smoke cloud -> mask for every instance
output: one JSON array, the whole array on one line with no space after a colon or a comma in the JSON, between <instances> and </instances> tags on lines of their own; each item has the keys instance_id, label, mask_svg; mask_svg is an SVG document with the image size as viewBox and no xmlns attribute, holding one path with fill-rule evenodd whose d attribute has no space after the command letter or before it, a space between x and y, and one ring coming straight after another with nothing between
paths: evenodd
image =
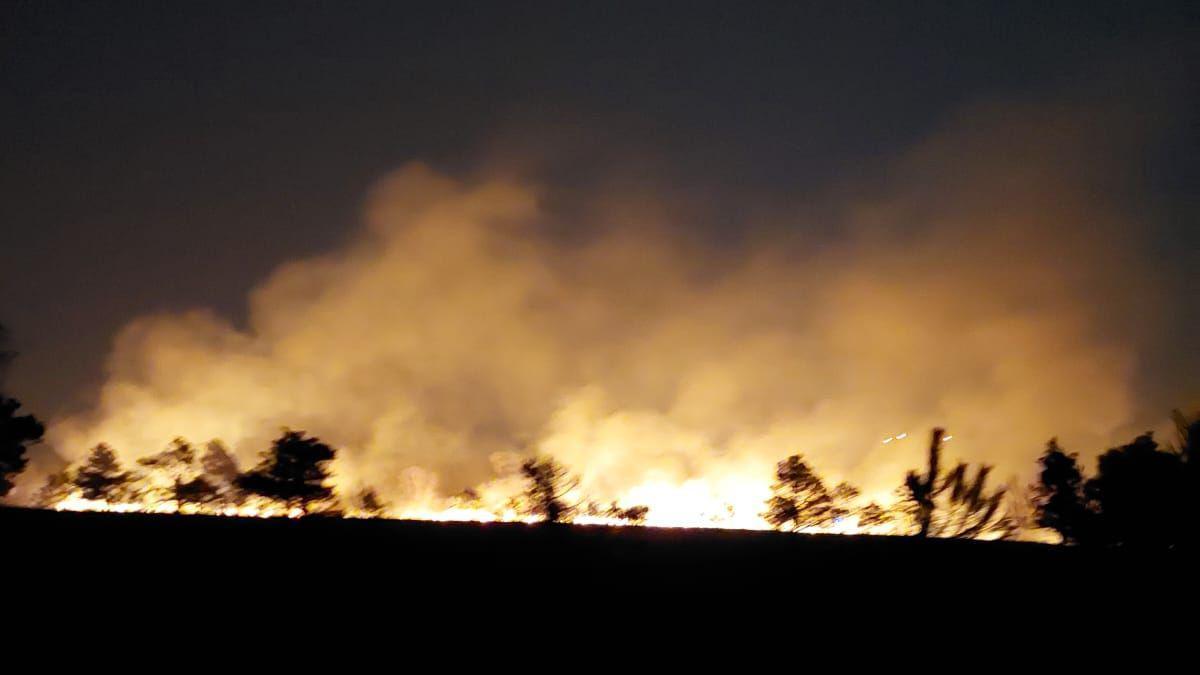
<instances>
[{"instance_id":1,"label":"smoke cloud","mask_svg":"<svg viewBox=\"0 0 1200 675\"><path fill-rule=\"evenodd\" d=\"M1148 347L1159 296L1151 275L1113 273L1146 266L1132 222L1104 187L1130 146L1100 113L1058 105L995 104L966 110L902 157L886 159L859 180L840 182L814 204L746 204L737 240L712 236L683 218L668 196L622 194L609 183L563 195L552 178L495 161L476 174L452 176L416 162L383 177L368 193L361 232L337 251L283 265L250 293L244 326L205 310L139 318L117 335L96 409L52 424L50 443L68 459L104 440L127 459L157 451L178 435L198 443L221 438L248 464L285 425L305 430L340 448L336 479L341 487L370 484L399 505L429 505L465 487L511 485L517 456L550 453L580 475L582 492L597 500L651 505L651 522L723 517L750 525L762 508L777 460L800 451L830 480L848 479L886 501L907 468L919 466L930 426L944 425L953 436L947 455L998 465L997 476L1030 476L1035 455L1052 435L1070 449L1100 449L1133 422L1138 358ZM587 228L562 221L564 199L588 210Z\"/></svg>"}]
</instances>

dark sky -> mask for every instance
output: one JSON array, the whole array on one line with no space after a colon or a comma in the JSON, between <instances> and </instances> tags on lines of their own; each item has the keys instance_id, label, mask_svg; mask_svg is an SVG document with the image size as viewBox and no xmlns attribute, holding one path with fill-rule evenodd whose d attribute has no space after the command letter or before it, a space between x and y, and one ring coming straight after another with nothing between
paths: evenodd
<instances>
[{"instance_id":1,"label":"dark sky","mask_svg":"<svg viewBox=\"0 0 1200 675\"><path fill-rule=\"evenodd\" d=\"M1152 63L1142 80L1184 81L1182 123L1170 132L1158 162L1145 169L1165 248L1173 241L1177 277L1194 289L1196 146L1194 79L1200 5L1194 2L825 3L581 2L67 2L4 0L0 6L0 190L4 232L0 245L0 313L22 354L10 385L32 408L48 416L83 404L99 379L109 341L120 326L139 314L208 305L236 319L244 309L244 293L281 261L324 250L345 239L357 223L363 192L373 179L408 160L421 159L450 170L465 168L498 139L542 125L567 144L586 145L588 135L611 134L660 158L682 184L749 186L764 193L804 191L907 146L940 124L954 107L977 99L1070 88L1097 63ZM1194 299L1182 311L1195 315Z\"/></svg>"}]
</instances>

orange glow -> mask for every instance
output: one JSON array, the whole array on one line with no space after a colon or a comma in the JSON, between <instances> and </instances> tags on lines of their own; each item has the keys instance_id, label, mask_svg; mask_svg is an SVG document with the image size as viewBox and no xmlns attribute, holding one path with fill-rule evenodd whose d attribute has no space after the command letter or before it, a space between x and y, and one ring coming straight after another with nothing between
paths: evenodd
<instances>
[{"instance_id":1,"label":"orange glow","mask_svg":"<svg viewBox=\"0 0 1200 675\"><path fill-rule=\"evenodd\" d=\"M651 507L650 515L644 523L634 524L622 519L604 516L578 515L570 521L578 525L598 525L618 527L637 526L668 528L695 528L765 530L770 528L758 514L763 507L741 513L727 504L715 509L690 486L667 488L660 486L649 486L640 494L647 495L657 492L663 497L658 510ZM181 509L173 502L123 502L111 503L101 500L87 500L76 492L48 506L56 511L78 511L199 515L254 518L298 518L305 515L300 508L288 508L275 505L251 505L216 507L186 504ZM537 523L540 519L508 509L495 512L484 509L449 506L443 509L402 508L377 516L349 510L343 516L350 518L381 518L438 522L479 522ZM860 530L855 519L849 518L830 527L801 530L810 533L849 534L894 534L893 526L874 527L869 530Z\"/></svg>"}]
</instances>

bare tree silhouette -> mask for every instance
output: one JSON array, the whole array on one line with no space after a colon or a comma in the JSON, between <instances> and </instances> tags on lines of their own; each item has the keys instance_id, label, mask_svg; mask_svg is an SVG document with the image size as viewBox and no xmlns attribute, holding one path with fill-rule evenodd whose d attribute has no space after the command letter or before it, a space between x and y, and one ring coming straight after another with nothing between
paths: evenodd
<instances>
[{"instance_id":1,"label":"bare tree silhouette","mask_svg":"<svg viewBox=\"0 0 1200 675\"><path fill-rule=\"evenodd\" d=\"M1014 534L1014 525L1003 507L1007 490L1003 487L988 491L986 484L992 468L984 465L977 468L973 478L969 476L969 465L961 462L948 474L940 487L939 494L945 496L942 509L934 514L932 534L936 536L956 538L977 538L987 536L1006 538Z\"/></svg>"},{"instance_id":2,"label":"bare tree silhouette","mask_svg":"<svg viewBox=\"0 0 1200 675\"><path fill-rule=\"evenodd\" d=\"M1013 525L1002 507L1007 489L987 490L987 480L992 469L985 465L978 467L972 477L968 464L961 462L943 476L940 472L940 456L944 430L936 427L931 435L927 473L922 476L910 470L900 491L905 500L902 508L915 523L918 537L980 538L984 537L1003 538L1015 534Z\"/></svg>"},{"instance_id":3,"label":"bare tree silhouette","mask_svg":"<svg viewBox=\"0 0 1200 675\"><path fill-rule=\"evenodd\" d=\"M934 504L935 488L939 473L939 467L941 447L944 431L941 427L933 429L928 455L929 460L927 472L923 477L911 471L906 476L904 485L907 489L908 495L918 527L917 537L925 537L930 534Z\"/></svg>"}]
</instances>

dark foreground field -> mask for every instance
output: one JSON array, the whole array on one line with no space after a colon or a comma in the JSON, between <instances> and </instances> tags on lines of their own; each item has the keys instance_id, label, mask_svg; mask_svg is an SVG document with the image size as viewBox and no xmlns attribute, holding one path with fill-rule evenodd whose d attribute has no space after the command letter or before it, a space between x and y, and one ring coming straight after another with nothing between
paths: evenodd
<instances>
[{"instance_id":1,"label":"dark foreground field","mask_svg":"<svg viewBox=\"0 0 1200 675\"><path fill-rule=\"evenodd\" d=\"M703 601L725 597L791 606L840 600L894 607L919 601L973 605L1016 608L1059 602L1114 610L1123 602L1173 602L1194 591L1194 584L1178 585L1179 575L1195 578L1195 563L1179 555L1087 550L1033 544L910 539L897 537L805 536L768 532L448 523L312 518L296 520L129 514L64 513L0 508L5 577L19 580L18 591L33 595L54 595L95 605L149 592L210 603L255 602L294 605L335 600L342 605L404 603L431 597L451 602L499 594L553 606L580 602L580 596L648 603L683 598Z\"/></svg>"}]
</instances>

